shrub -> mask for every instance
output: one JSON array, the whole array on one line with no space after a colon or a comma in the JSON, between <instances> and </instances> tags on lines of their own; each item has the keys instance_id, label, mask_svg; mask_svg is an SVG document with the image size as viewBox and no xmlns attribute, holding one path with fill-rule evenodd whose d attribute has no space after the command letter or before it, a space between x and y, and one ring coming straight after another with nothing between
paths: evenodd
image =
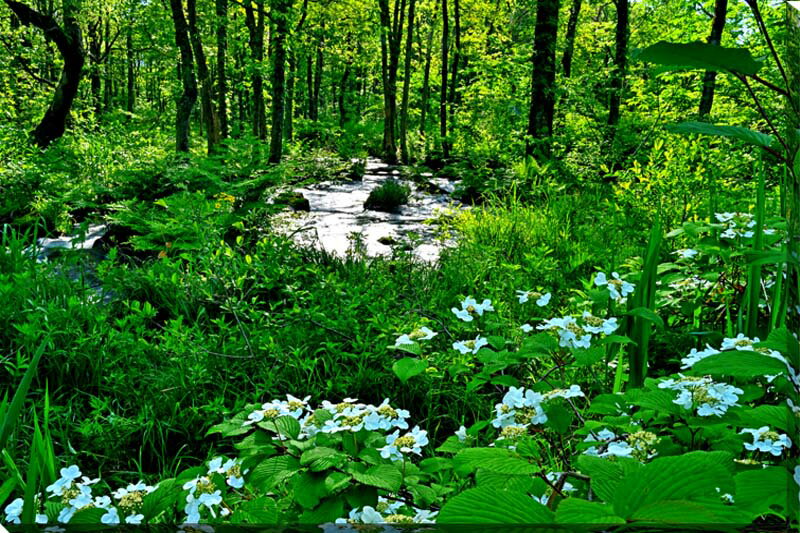
<instances>
[{"instance_id":1,"label":"shrub","mask_svg":"<svg viewBox=\"0 0 800 533\"><path fill-rule=\"evenodd\" d=\"M387 180L386 182L371 191L369 196L364 204L365 209L390 212L396 212L400 206L408 203L410 192L410 187L401 184L395 180Z\"/></svg>"}]
</instances>

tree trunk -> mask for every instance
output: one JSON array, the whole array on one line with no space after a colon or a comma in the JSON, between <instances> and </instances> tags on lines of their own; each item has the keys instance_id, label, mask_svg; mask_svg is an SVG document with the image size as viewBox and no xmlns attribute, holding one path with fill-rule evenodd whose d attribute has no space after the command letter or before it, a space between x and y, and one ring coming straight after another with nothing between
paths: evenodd
<instances>
[{"instance_id":1,"label":"tree trunk","mask_svg":"<svg viewBox=\"0 0 800 533\"><path fill-rule=\"evenodd\" d=\"M345 67L340 84L338 99L339 117L339 124L340 128L343 128L349 119L347 111L347 89L352 66L348 63Z\"/></svg>"},{"instance_id":2,"label":"tree trunk","mask_svg":"<svg viewBox=\"0 0 800 533\"><path fill-rule=\"evenodd\" d=\"M539 0L536 14L531 99L527 132L526 155L532 155L549 156L551 146L550 137L552 136L555 105L555 61L556 44L558 30L559 0Z\"/></svg>"},{"instance_id":3,"label":"tree trunk","mask_svg":"<svg viewBox=\"0 0 800 533\"><path fill-rule=\"evenodd\" d=\"M191 113L197 99L198 91L194 72L192 50L189 35L189 29L184 14L182 0L170 0L170 4L175 32L175 39L180 55L178 66L178 71L182 84L183 92L177 104L176 123L176 150L180 152L189 152L190 123Z\"/></svg>"},{"instance_id":4,"label":"tree trunk","mask_svg":"<svg viewBox=\"0 0 800 533\"><path fill-rule=\"evenodd\" d=\"M66 128L66 122L78 90L85 58L80 29L77 20L77 3L73 0L63 0L62 8L63 27L51 16L43 14L20 2L13 0L4 0L22 24L37 27L44 33L45 37L55 43L63 60L62 72L47 110L32 134L35 142L38 146L44 148L63 135Z\"/></svg>"},{"instance_id":5,"label":"tree trunk","mask_svg":"<svg viewBox=\"0 0 800 533\"><path fill-rule=\"evenodd\" d=\"M104 60L104 110L108 111L110 108L112 103L113 85L113 73L112 56L110 55L111 41L110 22L109 18L106 18L104 26L104 38L105 48L103 56Z\"/></svg>"},{"instance_id":6,"label":"tree trunk","mask_svg":"<svg viewBox=\"0 0 800 533\"><path fill-rule=\"evenodd\" d=\"M629 30L629 0L615 0L616 4L617 22L615 36L615 62L612 74L610 86L610 95L608 125L613 127L610 133L612 140L615 132L615 126L619 123L621 102L627 63L627 54Z\"/></svg>"},{"instance_id":7,"label":"tree trunk","mask_svg":"<svg viewBox=\"0 0 800 533\"><path fill-rule=\"evenodd\" d=\"M313 98L312 105L313 115L312 120L316 121L319 119L320 95L321 82L323 70L323 54L322 47L318 46L316 50L316 60L313 79Z\"/></svg>"},{"instance_id":8,"label":"tree trunk","mask_svg":"<svg viewBox=\"0 0 800 533\"><path fill-rule=\"evenodd\" d=\"M447 0L441 0L442 10L442 35L441 58L441 72L440 105L439 113L440 123L440 131L442 154L445 159L449 158L450 150L447 138L447 85L449 33L449 22Z\"/></svg>"},{"instance_id":9,"label":"tree trunk","mask_svg":"<svg viewBox=\"0 0 800 533\"><path fill-rule=\"evenodd\" d=\"M261 139L266 139L266 117L263 87L263 78L260 69L264 54L264 0L257 0L257 9L252 8L252 0L246 0L244 4L245 10L245 20L249 35L249 43L253 65L251 79L253 94L253 135Z\"/></svg>"},{"instance_id":10,"label":"tree trunk","mask_svg":"<svg viewBox=\"0 0 800 533\"><path fill-rule=\"evenodd\" d=\"M454 138L456 101L456 92L458 81L459 66L461 58L461 44L460 11L459 0L453 0L454 30L454 46L451 69L451 79L448 98L449 104L449 120L450 138Z\"/></svg>"},{"instance_id":11,"label":"tree trunk","mask_svg":"<svg viewBox=\"0 0 800 533\"><path fill-rule=\"evenodd\" d=\"M271 7L271 18L274 23L274 33L271 37L270 46L272 58L272 101L269 162L274 163L280 162L283 152L283 137L286 64L286 41L288 34L288 19L291 0L273 0Z\"/></svg>"},{"instance_id":12,"label":"tree trunk","mask_svg":"<svg viewBox=\"0 0 800 533\"><path fill-rule=\"evenodd\" d=\"M316 111L313 104L314 100L313 95L313 56L309 53L306 59L306 89L307 95L306 118L315 121L317 120Z\"/></svg>"},{"instance_id":13,"label":"tree trunk","mask_svg":"<svg viewBox=\"0 0 800 533\"><path fill-rule=\"evenodd\" d=\"M382 157L386 161L392 163L397 161L396 131L397 113L396 105L397 95L397 73L399 62L400 41L402 28L403 8L400 0L395 0L393 21L389 9L389 0L379 0L381 28L381 42L382 76L384 110Z\"/></svg>"},{"instance_id":14,"label":"tree trunk","mask_svg":"<svg viewBox=\"0 0 800 533\"><path fill-rule=\"evenodd\" d=\"M296 57L293 50L288 53L287 64L288 62L288 74L286 87L285 110L285 114L284 135L286 140L290 142L293 140L293 123L294 105L295 85L297 72Z\"/></svg>"},{"instance_id":15,"label":"tree trunk","mask_svg":"<svg viewBox=\"0 0 800 533\"><path fill-rule=\"evenodd\" d=\"M427 117L427 113L429 105L430 91L430 75L432 52L432 46L434 30L434 21L431 21L427 41L426 55L423 79L422 98L420 109L421 114L420 119L419 131L421 136L425 136Z\"/></svg>"},{"instance_id":16,"label":"tree trunk","mask_svg":"<svg viewBox=\"0 0 800 533\"><path fill-rule=\"evenodd\" d=\"M400 124L401 156L402 161L405 165L409 163L409 154L407 138L408 128L408 113L410 89L411 67L411 63L413 52L413 40L415 9L415 0L409 0L408 23L404 68L404 74Z\"/></svg>"},{"instance_id":17,"label":"tree trunk","mask_svg":"<svg viewBox=\"0 0 800 533\"><path fill-rule=\"evenodd\" d=\"M787 12L786 25L786 54L784 60L788 82L789 93L785 101L785 112L786 118L785 135L788 147L788 170L786 180L786 204L788 257L796 260L800 254L800 172L800 105L800 10L787 3L785 8ZM788 311L786 325L790 331L800 331L800 269L796 262L789 261L787 268Z\"/></svg>"},{"instance_id":18,"label":"tree trunk","mask_svg":"<svg viewBox=\"0 0 800 533\"><path fill-rule=\"evenodd\" d=\"M708 39L708 44L720 45L727 14L727 0L716 0L715 3L711 32ZM703 90L699 107L699 114L702 118L710 113L712 108L715 88L716 71L708 71L704 73L703 84Z\"/></svg>"},{"instance_id":19,"label":"tree trunk","mask_svg":"<svg viewBox=\"0 0 800 533\"><path fill-rule=\"evenodd\" d=\"M100 60L101 52L101 42L98 27L101 23L99 19L96 24L89 25L89 54L91 63L90 74L90 81L92 100L96 119L102 114L103 103L101 93L101 79L100 74L101 64Z\"/></svg>"},{"instance_id":20,"label":"tree trunk","mask_svg":"<svg viewBox=\"0 0 800 533\"><path fill-rule=\"evenodd\" d=\"M216 65L217 63L217 114L219 126L219 133L220 139L228 138L229 132L227 113L227 82L226 63L227 41L227 16L228 7L227 0L215 0L216 20L217 26L216 30L217 50Z\"/></svg>"},{"instance_id":21,"label":"tree trunk","mask_svg":"<svg viewBox=\"0 0 800 533\"><path fill-rule=\"evenodd\" d=\"M132 26L128 26L126 33L126 67L127 71L126 102L126 110L130 113L134 113L135 103L135 87L134 58Z\"/></svg>"},{"instance_id":22,"label":"tree trunk","mask_svg":"<svg viewBox=\"0 0 800 533\"><path fill-rule=\"evenodd\" d=\"M562 71L565 78L571 77L571 69L578 23L583 0L573 0L565 36L565 48L562 60Z\"/></svg>"},{"instance_id":23,"label":"tree trunk","mask_svg":"<svg viewBox=\"0 0 800 533\"><path fill-rule=\"evenodd\" d=\"M213 148L219 141L219 128L213 103L212 88L212 82L207 63L199 29L197 25L196 0L187 0L188 23L191 43L197 70L197 77L200 83L201 108L207 136L207 150L209 154L213 152Z\"/></svg>"}]
</instances>

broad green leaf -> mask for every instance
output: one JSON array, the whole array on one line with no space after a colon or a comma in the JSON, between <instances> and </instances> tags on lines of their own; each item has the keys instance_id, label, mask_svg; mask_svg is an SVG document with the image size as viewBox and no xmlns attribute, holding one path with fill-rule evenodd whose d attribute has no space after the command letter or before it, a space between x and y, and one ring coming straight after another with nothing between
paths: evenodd
<instances>
[{"instance_id":1,"label":"broad green leaf","mask_svg":"<svg viewBox=\"0 0 800 533\"><path fill-rule=\"evenodd\" d=\"M351 473L356 481L372 486L391 491L399 490L402 483L402 474L394 465L378 465L368 469L364 472L352 471Z\"/></svg>"},{"instance_id":2,"label":"broad green leaf","mask_svg":"<svg viewBox=\"0 0 800 533\"><path fill-rule=\"evenodd\" d=\"M749 511L756 515L774 513L773 507L783 510L787 510L789 494L787 490L790 483L790 477L788 472L784 467L775 466L762 469L743 471L734 477L736 487L735 496L736 506Z\"/></svg>"},{"instance_id":3,"label":"broad green leaf","mask_svg":"<svg viewBox=\"0 0 800 533\"><path fill-rule=\"evenodd\" d=\"M567 498L560 503L556 511L556 522L560 523L575 524L604 524L608 525L625 523L625 519L620 517L615 514L613 509L610 505L598 502L593 502L577 498Z\"/></svg>"},{"instance_id":4,"label":"broad green leaf","mask_svg":"<svg viewBox=\"0 0 800 533\"><path fill-rule=\"evenodd\" d=\"M70 520L69 525L94 525L101 524L101 517L108 512L106 509L96 508L86 508L76 512Z\"/></svg>"},{"instance_id":5,"label":"broad green leaf","mask_svg":"<svg viewBox=\"0 0 800 533\"><path fill-rule=\"evenodd\" d=\"M308 466L311 471L319 471L327 469L334 466L340 466L346 458L346 456L334 449L325 447L315 447L306 451L301 455L300 460L301 466Z\"/></svg>"},{"instance_id":6,"label":"broad green leaf","mask_svg":"<svg viewBox=\"0 0 800 533\"><path fill-rule=\"evenodd\" d=\"M176 503L183 491L182 484L173 479L168 479L158 483L156 490L143 497L141 512L147 521L151 521ZM186 502L181 502L184 506Z\"/></svg>"},{"instance_id":7,"label":"broad green leaf","mask_svg":"<svg viewBox=\"0 0 800 533\"><path fill-rule=\"evenodd\" d=\"M237 523L244 522L252 524L256 524L269 525L278 523L280 515L274 500L266 496L262 496L242 503L237 509L231 519L231 523Z\"/></svg>"},{"instance_id":8,"label":"broad green leaf","mask_svg":"<svg viewBox=\"0 0 800 533\"><path fill-rule=\"evenodd\" d=\"M532 474L538 472L540 468L515 454L509 450L502 448L470 448L460 451L453 459L454 469L466 473L479 468L492 472L511 475Z\"/></svg>"},{"instance_id":9,"label":"broad green leaf","mask_svg":"<svg viewBox=\"0 0 800 533\"><path fill-rule=\"evenodd\" d=\"M448 500L439 512L436 523L447 524L468 524L495 523L518 524L550 524L554 522L554 514L543 505L535 501L527 493L511 491L500 491L493 489L480 487L467 490Z\"/></svg>"},{"instance_id":10,"label":"broad green leaf","mask_svg":"<svg viewBox=\"0 0 800 533\"><path fill-rule=\"evenodd\" d=\"M404 358L397 361L392 365L392 369L395 374L403 383L407 382L410 378L418 375L424 372L427 368L427 363L423 360L412 358Z\"/></svg>"},{"instance_id":11,"label":"broad green leaf","mask_svg":"<svg viewBox=\"0 0 800 533\"><path fill-rule=\"evenodd\" d=\"M708 374L713 375L749 378L760 376L780 374L786 372L786 365L777 359L754 352L748 351L735 350L724 352L707 357L694 364L691 370L692 374L703 375Z\"/></svg>"},{"instance_id":12,"label":"broad green leaf","mask_svg":"<svg viewBox=\"0 0 800 533\"><path fill-rule=\"evenodd\" d=\"M328 493L325 484L325 477L308 473L304 473L294 478L293 489L294 500L306 509L311 509L317 506L322 498L326 497Z\"/></svg>"},{"instance_id":13,"label":"broad green leaf","mask_svg":"<svg viewBox=\"0 0 800 533\"><path fill-rule=\"evenodd\" d=\"M734 507L723 504L718 497L716 501L710 499L702 502L685 500L672 500L668 499L656 502L639 508L629 517L629 521L638 521L650 523L659 523L680 526L691 524L744 524L750 521L748 515Z\"/></svg>"},{"instance_id":14,"label":"broad green leaf","mask_svg":"<svg viewBox=\"0 0 800 533\"><path fill-rule=\"evenodd\" d=\"M300 524L312 524L317 525L330 522L334 522L337 518L344 516L344 502L342 497L334 497L324 501L316 508L312 510L307 510L300 515L299 520Z\"/></svg>"},{"instance_id":15,"label":"broad green leaf","mask_svg":"<svg viewBox=\"0 0 800 533\"><path fill-rule=\"evenodd\" d=\"M790 412L787 406L765 405L760 405L753 408L748 407L736 408L732 412L736 417L733 422L737 427L744 428L757 428L765 425L769 426L773 429L788 431L792 430L793 426L790 416Z\"/></svg>"},{"instance_id":16,"label":"broad green leaf","mask_svg":"<svg viewBox=\"0 0 800 533\"><path fill-rule=\"evenodd\" d=\"M699 69L713 71L727 71L751 76L756 74L762 65L759 61L754 60L749 51L742 48L728 48L701 42L683 43L673 43L661 41L638 52L635 56L640 60L682 69Z\"/></svg>"},{"instance_id":17,"label":"broad green leaf","mask_svg":"<svg viewBox=\"0 0 800 533\"><path fill-rule=\"evenodd\" d=\"M256 466L250 474L248 480L251 484L265 492L270 490L283 480L289 477L298 471L300 465L296 458L288 456L279 456L267 459Z\"/></svg>"},{"instance_id":18,"label":"broad green leaf","mask_svg":"<svg viewBox=\"0 0 800 533\"><path fill-rule=\"evenodd\" d=\"M614 513L625 518L631 518L642 509L664 501L678 501L683 500L697 502L719 501L719 493L733 492L734 486L729 466L732 462L732 455L725 452L693 452L678 456L657 458L632 475L627 475L618 483L613 499Z\"/></svg>"},{"instance_id":19,"label":"broad green leaf","mask_svg":"<svg viewBox=\"0 0 800 533\"><path fill-rule=\"evenodd\" d=\"M537 478L527 475L513 475L496 473L486 469L479 468L476 473L476 482L478 487L494 489L495 490L508 490L518 492L530 492Z\"/></svg>"},{"instance_id":20,"label":"broad green leaf","mask_svg":"<svg viewBox=\"0 0 800 533\"><path fill-rule=\"evenodd\" d=\"M739 126L735 126L715 125L702 122L689 121L671 125L666 125L666 129L674 133L689 134L697 134L726 137L736 139L746 143L764 148L768 148L775 142L775 138L771 135L758 132Z\"/></svg>"},{"instance_id":21,"label":"broad green leaf","mask_svg":"<svg viewBox=\"0 0 800 533\"><path fill-rule=\"evenodd\" d=\"M632 316L639 317L652 323L663 329L664 325L663 319L650 309L646 307L638 307L628 311L622 314Z\"/></svg>"}]
</instances>

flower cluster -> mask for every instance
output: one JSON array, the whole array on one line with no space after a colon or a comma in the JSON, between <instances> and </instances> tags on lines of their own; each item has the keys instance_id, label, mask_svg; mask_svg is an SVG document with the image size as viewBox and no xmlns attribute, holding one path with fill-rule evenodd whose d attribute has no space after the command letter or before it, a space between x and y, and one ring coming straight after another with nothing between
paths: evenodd
<instances>
[{"instance_id":1,"label":"flower cluster","mask_svg":"<svg viewBox=\"0 0 800 533\"><path fill-rule=\"evenodd\" d=\"M453 343L453 349L457 350L462 354L469 354L467 353L476 354L484 346L488 345L488 341L485 337L477 336L474 340L458 341Z\"/></svg>"},{"instance_id":2,"label":"flower cluster","mask_svg":"<svg viewBox=\"0 0 800 533\"><path fill-rule=\"evenodd\" d=\"M584 397L583 393L578 385L571 385L569 389L557 389L544 393L536 392L530 389L511 387L504 396L501 403L495 404L495 417L492 422L493 426L501 429L499 440L514 440L526 434L528 426L544 424L548 419L542 405L555 398L562 398L567 399L577 397Z\"/></svg>"},{"instance_id":3,"label":"flower cluster","mask_svg":"<svg viewBox=\"0 0 800 533\"><path fill-rule=\"evenodd\" d=\"M559 346L570 348L591 348L592 335L610 335L619 327L616 316L606 319L593 316L590 312L585 310L579 321L570 315L559 318L551 318L538 325L536 329L554 331L559 335ZM523 326L523 330L528 329Z\"/></svg>"},{"instance_id":4,"label":"flower cluster","mask_svg":"<svg viewBox=\"0 0 800 533\"><path fill-rule=\"evenodd\" d=\"M350 527L351 525L366 524L430 524L435 523L436 511L424 510L409 506L401 501L392 501L383 497L378 497L378 505L352 509L347 518L339 518L333 523L324 524L320 527L326 532L351 532L361 531L358 527ZM388 532L399 531L390 527L383 527L381 531Z\"/></svg>"},{"instance_id":5,"label":"flower cluster","mask_svg":"<svg viewBox=\"0 0 800 533\"><path fill-rule=\"evenodd\" d=\"M424 326L415 330L408 334L404 334L396 338L395 347L406 345L412 345L419 341L432 339L437 333Z\"/></svg>"},{"instance_id":6,"label":"flower cluster","mask_svg":"<svg viewBox=\"0 0 800 533\"><path fill-rule=\"evenodd\" d=\"M619 436L606 428L587 436L584 442L594 444L583 452L586 455L598 457L631 457L641 461L654 457L657 453L653 447L658 442L658 436L651 432L642 430L631 433L625 437Z\"/></svg>"},{"instance_id":7,"label":"flower cluster","mask_svg":"<svg viewBox=\"0 0 800 533\"><path fill-rule=\"evenodd\" d=\"M479 303L471 297L466 297L461 303L461 309L454 307L450 310L456 315L456 317L465 322L472 322L475 316L482 316L485 311L495 311L489 299L484 299L482 303Z\"/></svg>"},{"instance_id":8,"label":"flower cluster","mask_svg":"<svg viewBox=\"0 0 800 533\"><path fill-rule=\"evenodd\" d=\"M548 305L551 299L551 292L543 293L536 291L524 291L518 290L516 291L519 303L523 304L527 302L532 298L535 302L537 306L542 307Z\"/></svg>"},{"instance_id":9,"label":"flower cluster","mask_svg":"<svg viewBox=\"0 0 800 533\"><path fill-rule=\"evenodd\" d=\"M658 383L658 388L678 391L678 396L672 402L688 410L697 409L697 416L720 416L727 412L729 407L737 405L738 395L742 394L743 390L731 385L714 382L710 377L687 377L679 374L680 379L668 379Z\"/></svg>"},{"instance_id":10,"label":"flower cluster","mask_svg":"<svg viewBox=\"0 0 800 533\"><path fill-rule=\"evenodd\" d=\"M612 272L611 278L608 278L604 272L598 272L594 279L594 284L599 287L606 286L611 297L619 302L621 302L630 294L634 291L635 285L621 279L617 272Z\"/></svg>"},{"instance_id":11,"label":"flower cluster","mask_svg":"<svg viewBox=\"0 0 800 533\"><path fill-rule=\"evenodd\" d=\"M392 434L386 436L386 445L378 450L383 458L393 460L391 461L403 460L403 454L413 453L417 455L421 455L421 447L428 444L427 431L420 430L419 426L416 426L410 431L401 436L399 430L395 430Z\"/></svg>"},{"instance_id":12,"label":"flower cluster","mask_svg":"<svg viewBox=\"0 0 800 533\"><path fill-rule=\"evenodd\" d=\"M742 429L739 434L750 434L753 438L753 442L744 442L745 449L753 451L758 451L771 454L776 457L781 455L784 449L791 449L792 443L786 434L780 434L770 430L769 426L764 426L757 429Z\"/></svg>"},{"instance_id":13,"label":"flower cluster","mask_svg":"<svg viewBox=\"0 0 800 533\"><path fill-rule=\"evenodd\" d=\"M752 229L756 224L752 214L735 212L715 213L715 219L726 226L725 230L720 235L721 238L733 239L737 237L749 238L754 235Z\"/></svg>"}]
</instances>

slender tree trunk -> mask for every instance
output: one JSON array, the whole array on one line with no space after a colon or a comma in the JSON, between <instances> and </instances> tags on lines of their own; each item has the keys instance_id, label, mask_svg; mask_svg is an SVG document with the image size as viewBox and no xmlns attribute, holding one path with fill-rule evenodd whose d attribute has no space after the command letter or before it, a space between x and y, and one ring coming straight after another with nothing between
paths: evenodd
<instances>
[{"instance_id":1,"label":"slender tree trunk","mask_svg":"<svg viewBox=\"0 0 800 533\"><path fill-rule=\"evenodd\" d=\"M200 86L201 108L207 136L207 153L212 153L214 147L219 141L219 128L213 103L212 88L212 82L207 63L199 29L197 25L196 0L187 0L188 23L191 42Z\"/></svg>"},{"instance_id":2,"label":"slender tree trunk","mask_svg":"<svg viewBox=\"0 0 800 533\"><path fill-rule=\"evenodd\" d=\"M53 41L58 49L63 61L62 71L51 101L44 115L32 134L35 143L40 147L45 148L65 133L66 122L78 90L85 58L80 28L77 21L78 9L76 0L62 0L62 27L52 16L43 14L20 2L13 0L4 0L22 24L39 28L49 40Z\"/></svg>"},{"instance_id":3,"label":"slender tree trunk","mask_svg":"<svg viewBox=\"0 0 800 533\"><path fill-rule=\"evenodd\" d=\"M316 110L314 109L313 78L313 56L309 53L306 59L306 90L307 94L306 117L307 118L313 121L317 121Z\"/></svg>"},{"instance_id":4,"label":"slender tree trunk","mask_svg":"<svg viewBox=\"0 0 800 533\"><path fill-rule=\"evenodd\" d=\"M103 56L105 58L104 63L104 110L108 111L111 107L113 90L113 69L112 56L110 55L111 41L110 20L106 18L104 26L104 38L105 48Z\"/></svg>"},{"instance_id":5,"label":"slender tree trunk","mask_svg":"<svg viewBox=\"0 0 800 533\"><path fill-rule=\"evenodd\" d=\"M253 135L261 139L266 139L266 119L263 86L263 77L260 70L264 55L264 0L256 0L257 6L255 10L252 5L252 0L246 0L244 4L246 24L249 34L249 43L253 65L251 80L253 95Z\"/></svg>"},{"instance_id":6,"label":"slender tree trunk","mask_svg":"<svg viewBox=\"0 0 800 533\"><path fill-rule=\"evenodd\" d=\"M272 101L269 162L274 163L280 162L283 154L283 137L286 66L286 41L288 34L288 23L289 11L291 7L290 0L273 0L271 8L271 18L274 23L274 33L271 37L272 73Z\"/></svg>"},{"instance_id":7,"label":"slender tree trunk","mask_svg":"<svg viewBox=\"0 0 800 533\"><path fill-rule=\"evenodd\" d=\"M720 45L727 14L727 0L716 0L715 3L711 32L708 39L708 44ZM700 117L710 114L712 108L715 89L716 71L708 71L704 74L703 83L703 90L699 107L699 113Z\"/></svg>"},{"instance_id":8,"label":"slender tree trunk","mask_svg":"<svg viewBox=\"0 0 800 533\"><path fill-rule=\"evenodd\" d=\"M397 112L396 108L397 90L397 75L400 45L402 26L403 8L400 0L395 0L394 13L394 22L391 18L388 0L379 0L380 9L381 31L382 79L384 107L383 140L382 155L385 160L392 163L397 161L396 130L396 124Z\"/></svg>"},{"instance_id":9,"label":"slender tree trunk","mask_svg":"<svg viewBox=\"0 0 800 533\"><path fill-rule=\"evenodd\" d=\"M427 118L427 113L429 105L430 91L430 76L432 53L432 46L434 30L434 21L431 21L431 25L429 29L427 40L426 56L423 79L422 93L422 97L420 109L420 120L419 131L421 136L425 137Z\"/></svg>"},{"instance_id":10,"label":"slender tree trunk","mask_svg":"<svg viewBox=\"0 0 800 533\"><path fill-rule=\"evenodd\" d=\"M293 50L288 53L288 72L285 103L285 114L284 135L286 140L290 142L293 140L293 123L295 87L297 73L296 56Z\"/></svg>"},{"instance_id":11,"label":"slender tree trunk","mask_svg":"<svg viewBox=\"0 0 800 533\"><path fill-rule=\"evenodd\" d=\"M608 125L612 127L610 134L612 138L619 120L622 95L627 64L627 54L629 31L629 0L615 0L616 5L617 19L615 38L615 59L610 86L610 99L609 108Z\"/></svg>"},{"instance_id":12,"label":"slender tree trunk","mask_svg":"<svg viewBox=\"0 0 800 533\"><path fill-rule=\"evenodd\" d=\"M217 27L216 28L217 52L216 60L217 68L217 113L219 125L219 134L221 139L227 138L229 134L227 103L227 82L226 63L227 41L227 15L228 7L227 0L215 0L216 20Z\"/></svg>"},{"instance_id":13,"label":"slender tree trunk","mask_svg":"<svg viewBox=\"0 0 800 533\"><path fill-rule=\"evenodd\" d=\"M175 32L175 39L180 55L178 67L179 76L182 82L183 92L177 104L176 123L176 150L180 152L189 152L190 123L191 113L197 99L198 91L194 72L192 50L189 35L189 29L184 14L182 0L170 0L170 4Z\"/></svg>"},{"instance_id":14,"label":"slender tree trunk","mask_svg":"<svg viewBox=\"0 0 800 533\"><path fill-rule=\"evenodd\" d=\"M135 75L134 68L135 64L133 44L132 26L129 26L126 31L126 66L127 70L126 105L126 110L130 113L134 113L135 103Z\"/></svg>"},{"instance_id":15,"label":"slender tree trunk","mask_svg":"<svg viewBox=\"0 0 800 533\"><path fill-rule=\"evenodd\" d=\"M786 52L783 63L787 72L789 94L785 100L785 114L787 119L784 133L789 149L787 154L789 163L786 181L786 209L789 258L795 259L787 265L788 312L786 325L790 331L800 331L800 268L796 262L800 255L800 175L798 171L800 158L800 10L787 3L785 7L786 13Z\"/></svg>"},{"instance_id":16,"label":"slender tree trunk","mask_svg":"<svg viewBox=\"0 0 800 533\"><path fill-rule=\"evenodd\" d=\"M454 46L451 69L451 79L448 98L449 104L449 120L450 138L454 138L455 130L455 122L456 100L459 69L461 57L461 40L460 11L459 0L453 0L454 30L453 34L454 40Z\"/></svg>"},{"instance_id":17,"label":"slender tree trunk","mask_svg":"<svg viewBox=\"0 0 800 533\"><path fill-rule=\"evenodd\" d=\"M565 36L565 49L563 53L562 64L562 71L565 78L571 77L571 69L578 23L583 0L573 0Z\"/></svg>"},{"instance_id":18,"label":"slender tree trunk","mask_svg":"<svg viewBox=\"0 0 800 533\"><path fill-rule=\"evenodd\" d=\"M556 44L558 31L559 0L539 0L536 14L531 99L527 133L529 137L526 144L526 154L531 155L537 154L546 157L550 155L551 142L549 138L552 137L555 105Z\"/></svg>"},{"instance_id":19,"label":"slender tree trunk","mask_svg":"<svg viewBox=\"0 0 800 533\"><path fill-rule=\"evenodd\" d=\"M90 73L90 81L92 100L96 118L99 118L102 112L103 104L101 93L101 80L100 73L101 65L100 61L102 49L101 44L100 35L98 31L98 26L102 23L98 19L97 23L89 26L89 52L91 64Z\"/></svg>"},{"instance_id":20,"label":"slender tree trunk","mask_svg":"<svg viewBox=\"0 0 800 533\"><path fill-rule=\"evenodd\" d=\"M449 158L450 152L449 143L447 137L447 86L449 33L449 21L447 0L441 0L442 12L442 35L441 58L441 72L440 105L439 113L440 123L440 131L442 154L445 159Z\"/></svg>"},{"instance_id":21,"label":"slender tree trunk","mask_svg":"<svg viewBox=\"0 0 800 533\"><path fill-rule=\"evenodd\" d=\"M323 54L322 47L318 46L316 50L316 60L313 79L313 98L312 105L313 115L312 120L316 121L319 119L320 99L320 92L323 69Z\"/></svg>"},{"instance_id":22,"label":"slender tree trunk","mask_svg":"<svg viewBox=\"0 0 800 533\"><path fill-rule=\"evenodd\" d=\"M351 66L348 62L345 66L341 80L338 98L339 118L339 125L342 129L349 120L347 109L347 91L351 70Z\"/></svg>"},{"instance_id":23,"label":"slender tree trunk","mask_svg":"<svg viewBox=\"0 0 800 533\"><path fill-rule=\"evenodd\" d=\"M415 0L409 0L408 21L408 26L406 44L403 87L400 123L401 157L404 164L408 164L409 160L409 154L407 138L408 130L408 114L410 90L411 66L413 51L414 19L415 15Z\"/></svg>"}]
</instances>

